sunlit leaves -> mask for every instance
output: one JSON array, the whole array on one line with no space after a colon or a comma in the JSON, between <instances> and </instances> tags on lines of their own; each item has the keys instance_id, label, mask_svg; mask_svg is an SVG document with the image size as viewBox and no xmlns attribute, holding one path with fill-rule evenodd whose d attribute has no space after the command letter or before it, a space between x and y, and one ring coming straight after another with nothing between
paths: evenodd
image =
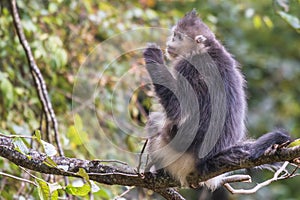
<instances>
[{"instance_id":1,"label":"sunlit leaves","mask_svg":"<svg viewBox=\"0 0 300 200\"><path fill-rule=\"evenodd\" d=\"M68 185L66 188L66 192L73 195L80 196L84 196L88 194L91 190L91 189L90 185L86 183L79 187L71 186L73 185Z\"/></svg>"},{"instance_id":2,"label":"sunlit leaves","mask_svg":"<svg viewBox=\"0 0 300 200\"><path fill-rule=\"evenodd\" d=\"M260 28L262 25L262 21L260 16L259 15L255 15L253 18L253 23L255 28Z\"/></svg>"},{"instance_id":3,"label":"sunlit leaves","mask_svg":"<svg viewBox=\"0 0 300 200\"><path fill-rule=\"evenodd\" d=\"M51 167L57 167L57 165L50 157L46 157L46 159L42 162L45 164Z\"/></svg>"},{"instance_id":4,"label":"sunlit leaves","mask_svg":"<svg viewBox=\"0 0 300 200\"><path fill-rule=\"evenodd\" d=\"M15 149L21 153L25 154L26 156L29 152L29 150L27 146L23 141L21 138L14 138L13 141L13 143L15 147Z\"/></svg>"},{"instance_id":5,"label":"sunlit leaves","mask_svg":"<svg viewBox=\"0 0 300 200\"><path fill-rule=\"evenodd\" d=\"M74 125L72 125L68 128L67 135L70 140L72 145L75 147L79 145L81 145L88 141L88 135L83 129L82 121L79 115L77 113L74 117Z\"/></svg>"},{"instance_id":6,"label":"sunlit leaves","mask_svg":"<svg viewBox=\"0 0 300 200\"><path fill-rule=\"evenodd\" d=\"M48 156L53 156L57 154L57 151L55 146L54 145L44 141L41 138L41 134L39 130L36 130L35 133L35 137L37 138L33 138L42 146L44 153Z\"/></svg>"},{"instance_id":7,"label":"sunlit leaves","mask_svg":"<svg viewBox=\"0 0 300 200\"><path fill-rule=\"evenodd\" d=\"M49 156L53 156L57 154L57 151L55 146L54 145L44 141L42 141L42 145L45 153Z\"/></svg>"},{"instance_id":8,"label":"sunlit leaves","mask_svg":"<svg viewBox=\"0 0 300 200\"><path fill-rule=\"evenodd\" d=\"M78 180L73 182L73 184L67 185L66 190L67 193L77 196L86 196L89 192L95 193L100 191L100 189L94 182L89 180L89 176L88 175L84 169L80 168L76 175L78 175L82 177L84 181L78 179ZM104 191L100 193L103 197L107 197L109 195Z\"/></svg>"},{"instance_id":9,"label":"sunlit leaves","mask_svg":"<svg viewBox=\"0 0 300 200\"><path fill-rule=\"evenodd\" d=\"M40 179L37 179L35 180L38 185L37 190L38 188L38 194L41 200L57 200L58 198L58 190L61 189L62 189L62 187L61 185L57 183L51 184L44 181Z\"/></svg>"},{"instance_id":10,"label":"sunlit leaves","mask_svg":"<svg viewBox=\"0 0 300 200\"><path fill-rule=\"evenodd\" d=\"M49 36L45 42L45 47L48 54L51 59L50 58L50 63L53 69L57 69L66 65L67 61L67 55L66 51L62 48L62 42L60 38L56 36Z\"/></svg>"},{"instance_id":11,"label":"sunlit leaves","mask_svg":"<svg viewBox=\"0 0 300 200\"><path fill-rule=\"evenodd\" d=\"M41 199L42 200L46 200L50 199L50 190L47 183L43 181L39 180L36 180L36 181L38 184L38 192L39 196Z\"/></svg>"},{"instance_id":12,"label":"sunlit leaves","mask_svg":"<svg viewBox=\"0 0 300 200\"><path fill-rule=\"evenodd\" d=\"M274 25L271 19L267 16L262 16L255 14L257 15L254 15L253 19L253 23L254 27L258 29L259 28L260 28L264 25L265 25L269 28L271 28L269 29L273 28Z\"/></svg>"},{"instance_id":13,"label":"sunlit leaves","mask_svg":"<svg viewBox=\"0 0 300 200\"><path fill-rule=\"evenodd\" d=\"M300 139L297 139L295 140L288 145L288 147L293 147L300 146Z\"/></svg>"},{"instance_id":14,"label":"sunlit leaves","mask_svg":"<svg viewBox=\"0 0 300 200\"><path fill-rule=\"evenodd\" d=\"M269 28L273 28L274 25L271 19L267 16L263 16L263 20L267 27Z\"/></svg>"},{"instance_id":15,"label":"sunlit leaves","mask_svg":"<svg viewBox=\"0 0 300 200\"><path fill-rule=\"evenodd\" d=\"M78 196L84 196L88 194L91 190L91 185L88 174L86 173L84 169L80 168L78 172L76 173L80 176L85 180L85 183L78 186L69 185L66 187L66 191L70 194Z\"/></svg>"}]
</instances>

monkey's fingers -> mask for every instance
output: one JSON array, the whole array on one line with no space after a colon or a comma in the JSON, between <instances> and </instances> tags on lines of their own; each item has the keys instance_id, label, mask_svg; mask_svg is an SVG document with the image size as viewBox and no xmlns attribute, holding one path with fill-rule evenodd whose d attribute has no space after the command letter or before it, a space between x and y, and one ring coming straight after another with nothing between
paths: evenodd
<instances>
[{"instance_id":1,"label":"monkey's fingers","mask_svg":"<svg viewBox=\"0 0 300 200\"><path fill-rule=\"evenodd\" d=\"M143 52L145 60L145 61L148 65L150 63L154 63L163 64L164 63L163 58L163 53L159 46L157 44L153 43L148 43L147 46L146 50Z\"/></svg>"},{"instance_id":2,"label":"monkey's fingers","mask_svg":"<svg viewBox=\"0 0 300 200\"><path fill-rule=\"evenodd\" d=\"M147 48L156 49L161 49L160 46L155 43L147 43Z\"/></svg>"}]
</instances>

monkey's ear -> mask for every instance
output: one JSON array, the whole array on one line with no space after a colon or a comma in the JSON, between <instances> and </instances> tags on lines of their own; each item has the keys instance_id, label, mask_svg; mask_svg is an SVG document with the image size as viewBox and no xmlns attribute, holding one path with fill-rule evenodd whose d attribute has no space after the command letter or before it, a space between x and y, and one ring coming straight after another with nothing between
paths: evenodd
<instances>
[{"instance_id":1,"label":"monkey's ear","mask_svg":"<svg viewBox=\"0 0 300 200\"><path fill-rule=\"evenodd\" d=\"M202 35L198 35L195 37L195 41L198 43L202 43L208 39L204 36Z\"/></svg>"}]
</instances>

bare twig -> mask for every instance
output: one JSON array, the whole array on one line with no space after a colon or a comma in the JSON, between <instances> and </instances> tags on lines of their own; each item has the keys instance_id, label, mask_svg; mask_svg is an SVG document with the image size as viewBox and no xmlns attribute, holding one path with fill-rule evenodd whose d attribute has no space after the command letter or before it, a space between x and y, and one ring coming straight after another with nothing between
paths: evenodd
<instances>
[{"instance_id":1,"label":"bare twig","mask_svg":"<svg viewBox=\"0 0 300 200\"><path fill-rule=\"evenodd\" d=\"M117 200L125 195L133 189L136 187L134 186L130 186L132 187L128 187L126 191L125 191L121 194L114 198L114 200Z\"/></svg>"},{"instance_id":2,"label":"bare twig","mask_svg":"<svg viewBox=\"0 0 300 200\"><path fill-rule=\"evenodd\" d=\"M233 194L252 194L256 192L263 187L264 187L275 181L279 180L282 177L279 177L282 172L284 172L289 163L290 162L284 162L284 163L280 168L280 169L275 172L273 178L267 180L261 183L257 184L254 188L250 189L235 189L228 183L226 183L224 184L225 188Z\"/></svg>"},{"instance_id":3,"label":"bare twig","mask_svg":"<svg viewBox=\"0 0 300 200\"><path fill-rule=\"evenodd\" d=\"M230 176L225 177L222 179L222 183L221 184L231 183L236 182L252 182L251 177L252 176L246 175L232 175Z\"/></svg>"},{"instance_id":4,"label":"bare twig","mask_svg":"<svg viewBox=\"0 0 300 200\"><path fill-rule=\"evenodd\" d=\"M29 183L35 186L37 186L34 182L27 179L24 179L13 175L1 172L0 171L0 175L15 179L20 181Z\"/></svg>"},{"instance_id":5,"label":"bare twig","mask_svg":"<svg viewBox=\"0 0 300 200\"><path fill-rule=\"evenodd\" d=\"M11 138L25 138L34 139L37 137L33 136L19 135L7 135L0 133L1 138L2 137Z\"/></svg>"},{"instance_id":6,"label":"bare twig","mask_svg":"<svg viewBox=\"0 0 300 200\"><path fill-rule=\"evenodd\" d=\"M14 25L20 42L24 49L30 68L31 73L38 93L38 96L42 104L43 110L45 114L46 118L46 126L48 142L51 142L50 138L50 123L52 123L54 132L55 141L58 149L59 155L63 156L64 154L59 140L59 136L57 120L49 98L45 82L41 73L36 63L34 58L30 47L27 41L22 27L20 18L17 7L16 0L11 0L11 7Z\"/></svg>"},{"instance_id":7,"label":"bare twig","mask_svg":"<svg viewBox=\"0 0 300 200\"><path fill-rule=\"evenodd\" d=\"M95 159L92 161L99 162L112 163L116 163L128 166L128 163L117 160L101 160Z\"/></svg>"},{"instance_id":8,"label":"bare twig","mask_svg":"<svg viewBox=\"0 0 300 200\"><path fill-rule=\"evenodd\" d=\"M186 199L173 188L169 188L165 189L159 189L153 190L158 193L168 200L184 200Z\"/></svg>"}]
</instances>

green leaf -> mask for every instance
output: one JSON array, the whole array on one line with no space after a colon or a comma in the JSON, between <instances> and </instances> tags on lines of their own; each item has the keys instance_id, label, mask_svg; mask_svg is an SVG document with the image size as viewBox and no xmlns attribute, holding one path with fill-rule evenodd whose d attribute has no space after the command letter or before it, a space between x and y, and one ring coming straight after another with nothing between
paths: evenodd
<instances>
[{"instance_id":1,"label":"green leaf","mask_svg":"<svg viewBox=\"0 0 300 200\"><path fill-rule=\"evenodd\" d=\"M107 200L111 199L111 198L108 191L102 188L102 189L97 192L97 197L100 197L102 199L107 199Z\"/></svg>"},{"instance_id":2,"label":"green leaf","mask_svg":"<svg viewBox=\"0 0 300 200\"><path fill-rule=\"evenodd\" d=\"M55 146L42 140L42 142L41 140L45 153L49 156L53 156L57 154L57 150L56 150Z\"/></svg>"},{"instance_id":3,"label":"green leaf","mask_svg":"<svg viewBox=\"0 0 300 200\"><path fill-rule=\"evenodd\" d=\"M41 200L46 200L50 199L50 189L48 185L45 181L43 181L36 179L36 183L38 184L38 193Z\"/></svg>"},{"instance_id":4,"label":"green leaf","mask_svg":"<svg viewBox=\"0 0 300 200\"><path fill-rule=\"evenodd\" d=\"M41 141L41 135L40 130L35 130L35 134L36 138L40 144L42 144Z\"/></svg>"},{"instance_id":5,"label":"green leaf","mask_svg":"<svg viewBox=\"0 0 300 200\"><path fill-rule=\"evenodd\" d=\"M77 114L75 114L74 118L74 122L75 126L78 131L81 131L83 128L81 117Z\"/></svg>"},{"instance_id":6,"label":"green leaf","mask_svg":"<svg viewBox=\"0 0 300 200\"><path fill-rule=\"evenodd\" d=\"M36 178L36 182L38 185L38 192L40 199L45 200L49 200L49 199L53 200L57 200L58 198L58 189L62 189L62 186L60 184L56 183L50 184L44 181L37 179Z\"/></svg>"},{"instance_id":7,"label":"green leaf","mask_svg":"<svg viewBox=\"0 0 300 200\"><path fill-rule=\"evenodd\" d=\"M95 193L99 191L100 189L100 188L94 181L90 181L91 185L91 189L92 193Z\"/></svg>"},{"instance_id":8,"label":"green leaf","mask_svg":"<svg viewBox=\"0 0 300 200\"><path fill-rule=\"evenodd\" d=\"M15 138L13 139L13 143L14 145L16 150L26 155L27 154L29 153L29 149L28 148L21 138Z\"/></svg>"},{"instance_id":9,"label":"green leaf","mask_svg":"<svg viewBox=\"0 0 300 200\"><path fill-rule=\"evenodd\" d=\"M51 193L51 200L58 200L58 192L56 189L55 191Z\"/></svg>"},{"instance_id":10,"label":"green leaf","mask_svg":"<svg viewBox=\"0 0 300 200\"><path fill-rule=\"evenodd\" d=\"M42 162L49 166L53 167L57 167L57 165L51 158L47 156L45 160Z\"/></svg>"},{"instance_id":11,"label":"green leaf","mask_svg":"<svg viewBox=\"0 0 300 200\"><path fill-rule=\"evenodd\" d=\"M49 12L52 13L57 12L58 8L58 5L56 3L52 2L50 2L48 8Z\"/></svg>"},{"instance_id":12,"label":"green leaf","mask_svg":"<svg viewBox=\"0 0 300 200\"><path fill-rule=\"evenodd\" d=\"M51 196L53 196L53 192L57 191L58 189L62 189L62 186L58 183L51 183L53 184L49 183L48 182L48 186L50 190Z\"/></svg>"},{"instance_id":13,"label":"green leaf","mask_svg":"<svg viewBox=\"0 0 300 200\"><path fill-rule=\"evenodd\" d=\"M295 140L288 145L288 147L293 147L300 146L300 139L297 139Z\"/></svg>"},{"instance_id":14,"label":"green leaf","mask_svg":"<svg viewBox=\"0 0 300 200\"><path fill-rule=\"evenodd\" d=\"M87 181L89 181L89 176L83 168L79 168L79 171L76 173Z\"/></svg>"},{"instance_id":15,"label":"green leaf","mask_svg":"<svg viewBox=\"0 0 300 200\"><path fill-rule=\"evenodd\" d=\"M79 133L76 128L76 127L72 125L72 126L69 127L67 134L68 138L70 138L71 142L76 145L82 145L83 143L80 136L79 137Z\"/></svg>"},{"instance_id":16,"label":"green leaf","mask_svg":"<svg viewBox=\"0 0 300 200\"><path fill-rule=\"evenodd\" d=\"M79 168L79 170L76 174L82 177L87 183L86 183L79 187L77 186L68 185L66 188L66 192L70 194L80 196L84 196L88 194L91 190L91 186L92 187L90 180L89 182L89 177L85 170L83 168Z\"/></svg>"},{"instance_id":17,"label":"green leaf","mask_svg":"<svg viewBox=\"0 0 300 200\"><path fill-rule=\"evenodd\" d=\"M75 187L71 185L67 185L66 190L67 193L74 195L80 196L84 196L88 194L91 190L91 189L90 185L86 183L87 184L82 185L84 186L79 187Z\"/></svg>"},{"instance_id":18,"label":"green leaf","mask_svg":"<svg viewBox=\"0 0 300 200\"><path fill-rule=\"evenodd\" d=\"M12 84L11 83L7 78L3 78L2 80L1 78L0 88L2 95L1 95L5 100L4 104L5 102L6 109L8 109L12 107L14 101L13 88Z\"/></svg>"},{"instance_id":19,"label":"green leaf","mask_svg":"<svg viewBox=\"0 0 300 200\"><path fill-rule=\"evenodd\" d=\"M0 129L0 133L6 135L10 135L10 132L1 128Z\"/></svg>"},{"instance_id":20,"label":"green leaf","mask_svg":"<svg viewBox=\"0 0 300 200\"><path fill-rule=\"evenodd\" d=\"M267 26L269 28L273 28L274 26L273 22L271 20L268 16L264 16L263 19L263 20Z\"/></svg>"},{"instance_id":21,"label":"green leaf","mask_svg":"<svg viewBox=\"0 0 300 200\"><path fill-rule=\"evenodd\" d=\"M262 21L261 16L257 15L255 15L253 19L253 21L254 27L258 29L259 28L262 26Z\"/></svg>"},{"instance_id":22,"label":"green leaf","mask_svg":"<svg viewBox=\"0 0 300 200\"><path fill-rule=\"evenodd\" d=\"M290 25L295 29L298 30L300 29L300 22L298 18L294 16L282 11L278 11L277 13Z\"/></svg>"}]
</instances>

